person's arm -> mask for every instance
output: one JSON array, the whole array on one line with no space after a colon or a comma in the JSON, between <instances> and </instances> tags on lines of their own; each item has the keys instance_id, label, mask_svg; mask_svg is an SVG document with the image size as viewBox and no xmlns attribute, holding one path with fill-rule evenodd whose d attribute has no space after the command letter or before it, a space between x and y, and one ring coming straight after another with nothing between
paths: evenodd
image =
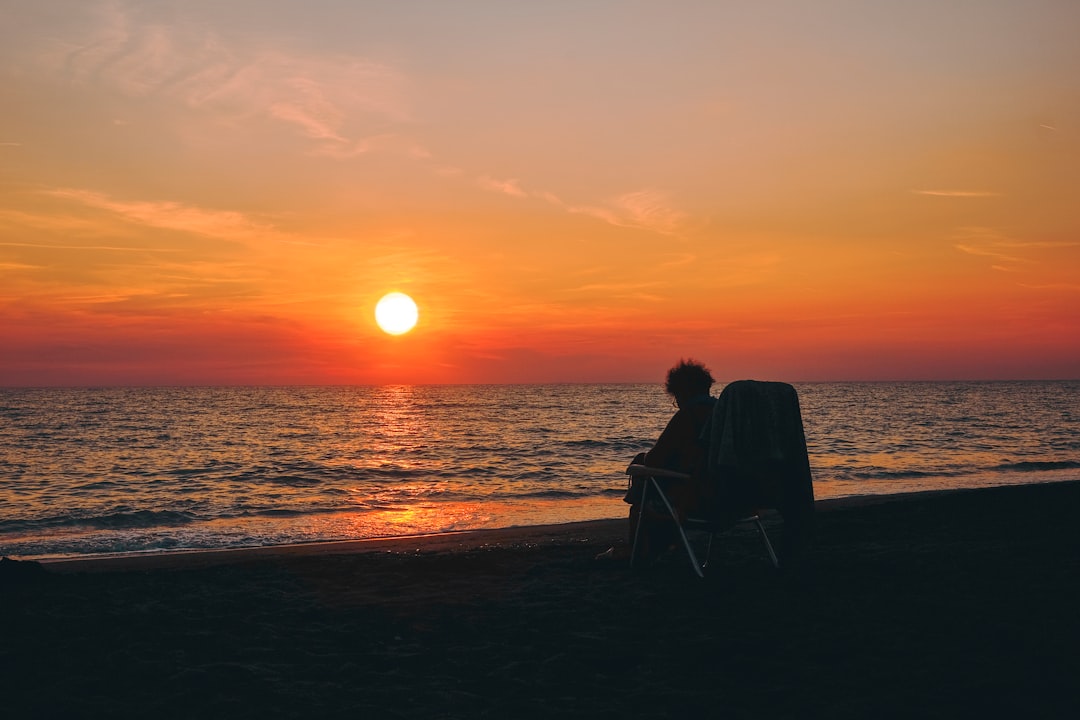
<instances>
[{"instance_id":1,"label":"person's arm","mask_svg":"<svg viewBox=\"0 0 1080 720\"><path fill-rule=\"evenodd\" d=\"M693 423L689 413L684 410L679 410L671 419L650 451L645 454L644 464L651 467L659 467L678 470L685 459L681 457L687 445L687 438L693 434Z\"/></svg>"}]
</instances>

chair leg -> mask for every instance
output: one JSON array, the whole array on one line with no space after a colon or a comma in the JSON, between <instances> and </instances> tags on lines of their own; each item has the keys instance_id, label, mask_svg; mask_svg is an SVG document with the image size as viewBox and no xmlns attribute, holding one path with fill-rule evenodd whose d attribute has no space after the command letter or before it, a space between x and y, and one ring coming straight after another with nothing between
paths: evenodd
<instances>
[{"instance_id":1,"label":"chair leg","mask_svg":"<svg viewBox=\"0 0 1080 720\"><path fill-rule=\"evenodd\" d=\"M774 568L780 569L778 559L771 542L767 534L759 517L755 516L753 519L756 525L764 544Z\"/></svg>"},{"instance_id":2,"label":"chair leg","mask_svg":"<svg viewBox=\"0 0 1080 720\"><path fill-rule=\"evenodd\" d=\"M705 561L702 566L703 568L707 567L711 560L711 554L714 540L716 536L716 532L713 530L709 530L708 540L707 544L706 553L706 557Z\"/></svg>"},{"instance_id":3,"label":"chair leg","mask_svg":"<svg viewBox=\"0 0 1080 720\"><path fill-rule=\"evenodd\" d=\"M699 578L704 578L704 574L685 532L679 520L678 514L675 510L662 490L657 483L655 489L671 515L686 550L693 569ZM655 479L649 477L648 482L655 483Z\"/></svg>"},{"instance_id":4,"label":"chair leg","mask_svg":"<svg viewBox=\"0 0 1080 720\"><path fill-rule=\"evenodd\" d=\"M644 484L641 497L639 501L637 523L635 528L630 561L631 567L636 567L638 558L639 547L644 517L644 511L647 500L651 478L645 478Z\"/></svg>"}]
</instances>

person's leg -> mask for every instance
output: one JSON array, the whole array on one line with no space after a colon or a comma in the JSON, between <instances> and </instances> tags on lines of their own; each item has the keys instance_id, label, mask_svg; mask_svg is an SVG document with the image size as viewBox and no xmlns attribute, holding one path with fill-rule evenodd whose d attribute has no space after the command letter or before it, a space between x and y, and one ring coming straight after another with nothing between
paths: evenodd
<instances>
[{"instance_id":1,"label":"person's leg","mask_svg":"<svg viewBox=\"0 0 1080 720\"><path fill-rule=\"evenodd\" d=\"M640 504L635 504L630 508L628 531L628 542L632 554L636 545L636 554L635 559L639 562L648 562L654 554L662 552L674 542L674 526L666 512L662 515L652 508L644 507ZM638 527L640 523L640 532Z\"/></svg>"}]
</instances>

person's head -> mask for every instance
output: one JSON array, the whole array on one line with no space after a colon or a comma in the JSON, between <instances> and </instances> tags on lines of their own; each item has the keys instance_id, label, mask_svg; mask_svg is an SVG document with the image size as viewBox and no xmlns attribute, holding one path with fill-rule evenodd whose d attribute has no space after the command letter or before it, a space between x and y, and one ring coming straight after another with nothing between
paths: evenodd
<instances>
[{"instance_id":1,"label":"person's head","mask_svg":"<svg viewBox=\"0 0 1080 720\"><path fill-rule=\"evenodd\" d=\"M710 372L703 364L693 360L682 360L668 371L665 386L666 392L677 400L708 394L714 382Z\"/></svg>"}]
</instances>

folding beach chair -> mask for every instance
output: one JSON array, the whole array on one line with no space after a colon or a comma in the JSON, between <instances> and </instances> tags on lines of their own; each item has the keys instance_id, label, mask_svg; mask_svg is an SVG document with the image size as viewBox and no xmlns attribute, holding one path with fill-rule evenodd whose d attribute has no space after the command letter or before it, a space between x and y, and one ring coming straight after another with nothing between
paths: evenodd
<instances>
[{"instance_id":1,"label":"folding beach chair","mask_svg":"<svg viewBox=\"0 0 1080 720\"><path fill-rule=\"evenodd\" d=\"M755 525L774 567L795 565L812 536L814 499L811 474L798 396L791 384L742 380L727 385L714 405L713 413L700 438L707 451L703 469L692 475L634 464L627 468L627 474L644 478L630 563L638 563L647 513L658 511L674 523L695 573L703 578L716 535L742 523ZM674 482L698 482L698 506L683 512L671 500L670 485ZM779 558L761 520L761 510L776 509L783 519L783 536ZM705 563L700 562L688 538L687 531L704 531L709 537Z\"/></svg>"}]
</instances>

